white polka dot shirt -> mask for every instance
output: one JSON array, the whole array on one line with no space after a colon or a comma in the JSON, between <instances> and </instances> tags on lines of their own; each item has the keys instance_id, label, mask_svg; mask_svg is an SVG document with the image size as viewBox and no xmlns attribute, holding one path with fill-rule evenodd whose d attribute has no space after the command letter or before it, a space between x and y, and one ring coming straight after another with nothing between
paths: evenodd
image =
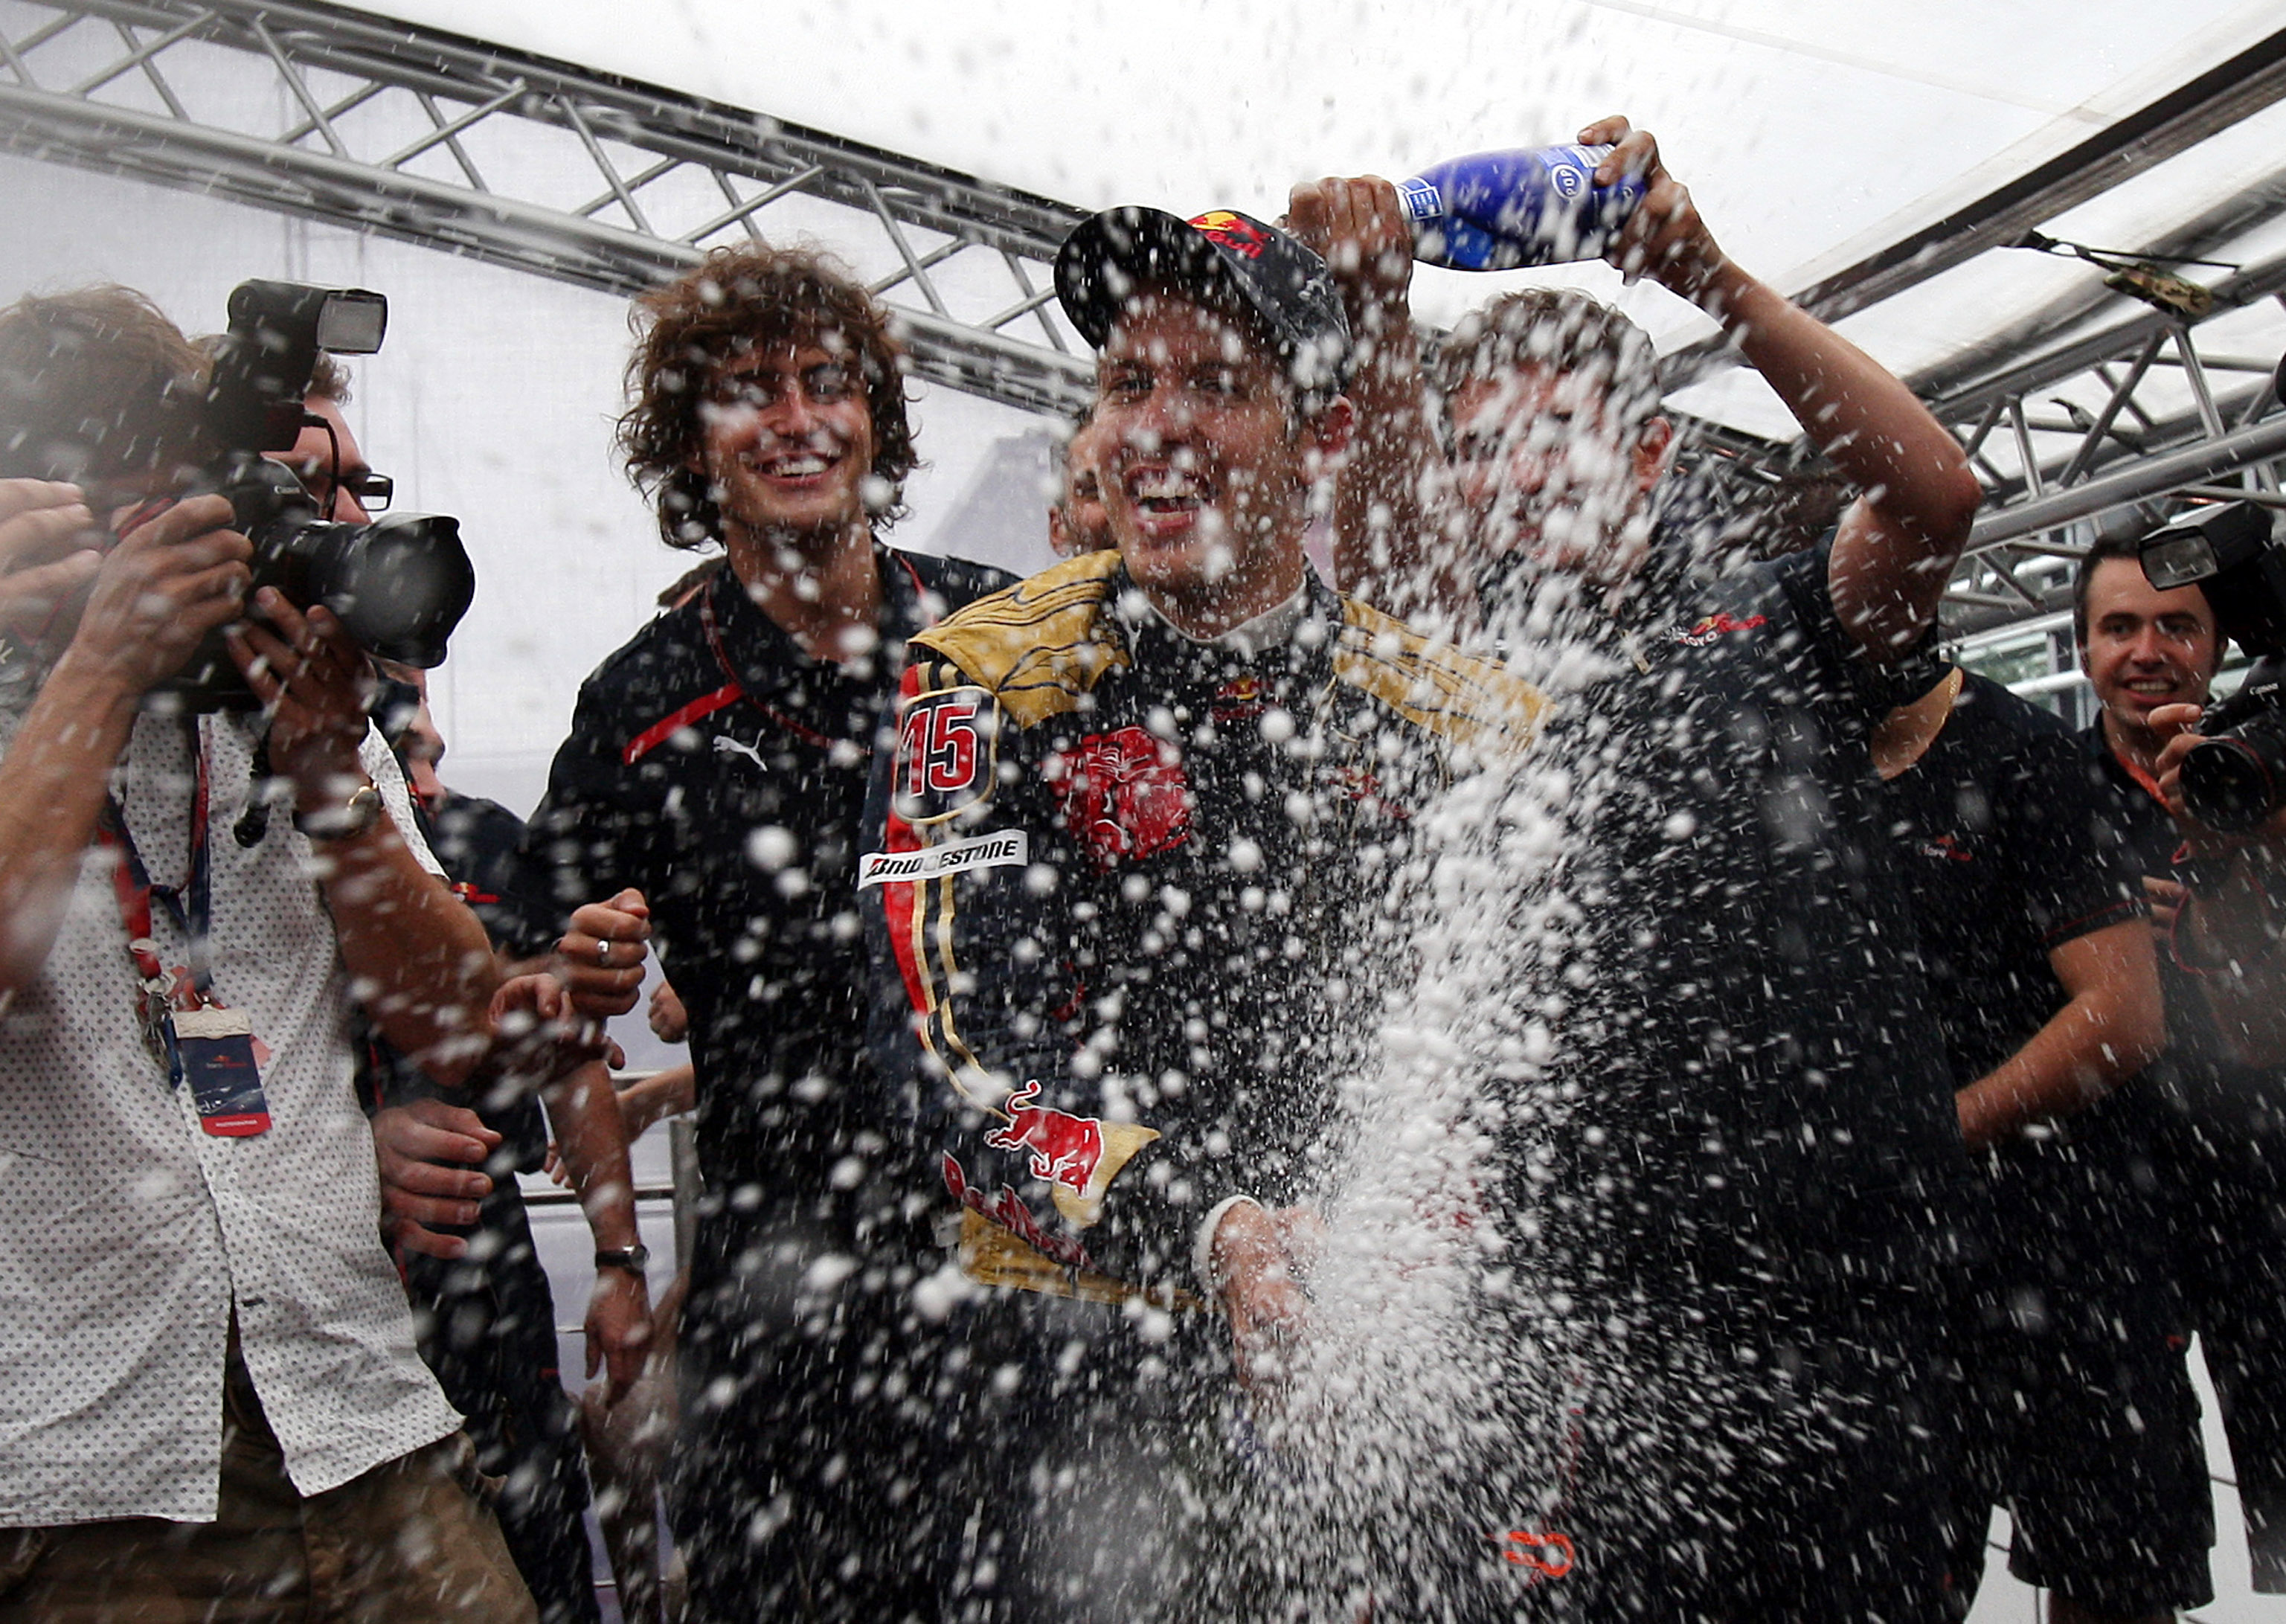
<instances>
[{"instance_id":1,"label":"white polka dot shirt","mask_svg":"<svg viewBox=\"0 0 2286 1624\"><path fill-rule=\"evenodd\" d=\"M199 721L212 779L212 958L216 996L251 1017L272 1127L252 1139L213 1138L142 1038L108 851L91 845L45 971L0 1016L0 1527L136 1517L210 1521L217 1505L225 1333L234 1298L246 1360L297 1489L313 1494L450 1433L460 1423L417 1356L406 1297L377 1233L379 1198L372 1138L354 1093L348 982L303 838L280 804L259 843L243 848L233 831L250 796L255 718L221 714ZM158 886L186 879L193 766L185 720L143 715L112 785L136 846ZM367 735L362 760L407 842L430 868L398 768L376 734ZM182 933L164 908L154 908L154 940L170 972L189 959ZM0 708L0 751L12 741L22 711Z\"/></svg>"}]
</instances>

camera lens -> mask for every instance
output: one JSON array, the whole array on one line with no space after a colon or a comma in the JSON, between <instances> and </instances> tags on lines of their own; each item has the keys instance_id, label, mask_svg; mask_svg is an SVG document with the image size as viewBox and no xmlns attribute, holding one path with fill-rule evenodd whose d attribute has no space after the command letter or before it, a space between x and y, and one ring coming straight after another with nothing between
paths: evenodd
<instances>
[{"instance_id":1,"label":"camera lens","mask_svg":"<svg viewBox=\"0 0 2286 1624\"><path fill-rule=\"evenodd\" d=\"M434 667L445 658L447 639L474 598L474 573L460 539L457 520L443 516L394 513L367 525L314 525L308 578L311 595L334 611L362 648L385 659L422 668Z\"/></svg>"},{"instance_id":2,"label":"camera lens","mask_svg":"<svg viewBox=\"0 0 2286 1624\"><path fill-rule=\"evenodd\" d=\"M2179 777L2186 808L2195 820L2210 828L2226 833L2241 833L2261 824L2280 804L2281 776L2286 776L2286 761L2281 761L2282 739L2272 730L2249 728L2202 741L2185 754Z\"/></svg>"}]
</instances>

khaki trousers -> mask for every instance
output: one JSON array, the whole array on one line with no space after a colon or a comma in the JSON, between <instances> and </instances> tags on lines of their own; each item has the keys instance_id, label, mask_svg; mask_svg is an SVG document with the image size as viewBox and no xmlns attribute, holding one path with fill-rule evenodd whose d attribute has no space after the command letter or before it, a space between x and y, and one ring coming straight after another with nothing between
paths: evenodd
<instances>
[{"instance_id":1,"label":"khaki trousers","mask_svg":"<svg viewBox=\"0 0 2286 1624\"><path fill-rule=\"evenodd\" d=\"M133 1518L35 1529L0 1530L0 1624L536 1624L536 1610L505 1546L465 1433L456 1433L312 1497L296 1494L233 1341L226 1381L223 1462L217 1518L209 1525Z\"/></svg>"}]
</instances>

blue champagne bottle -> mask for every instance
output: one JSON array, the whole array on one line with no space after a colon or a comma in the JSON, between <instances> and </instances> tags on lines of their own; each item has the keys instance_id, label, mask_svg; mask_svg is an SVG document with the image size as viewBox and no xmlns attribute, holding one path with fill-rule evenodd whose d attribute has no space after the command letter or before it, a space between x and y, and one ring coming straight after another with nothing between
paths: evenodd
<instances>
[{"instance_id":1,"label":"blue champagne bottle","mask_svg":"<svg viewBox=\"0 0 2286 1624\"><path fill-rule=\"evenodd\" d=\"M1596 185L1593 174L1610 146L1570 145L1483 153L1445 161L1401 183L1398 190L1415 224L1416 260L1437 265L1471 271L1503 270L1600 257L1641 202L1644 189L1639 177L1630 177L1613 185Z\"/></svg>"}]
</instances>

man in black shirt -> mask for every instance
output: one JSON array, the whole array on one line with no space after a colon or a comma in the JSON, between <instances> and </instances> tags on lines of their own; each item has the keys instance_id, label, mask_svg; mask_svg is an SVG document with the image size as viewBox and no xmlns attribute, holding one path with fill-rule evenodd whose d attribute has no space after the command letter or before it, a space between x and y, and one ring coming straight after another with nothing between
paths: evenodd
<instances>
[{"instance_id":1,"label":"man in black shirt","mask_svg":"<svg viewBox=\"0 0 2286 1624\"><path fill-rule=\"evenodd\" d=\"M1932 692L1890 716L1874 739L1912 892L1935 1026L1952 1068L1963 1136L1982 1170L1953 1291L1963 1456L1953 1499L1952 1596L1965 1614L1982 1576L1992 1503L2010 1506L2016 1575L2052 1591L2051 1617L2079 1624L2137 1619L2208 1600L2204 1464L2155 1191L2153 1084L2136 1076L2164 1044L2164 1012L2140 878L2119 836L2111 794L2086 774L2077 745L2053 715L1955 667Z\"/></svg>"},{"instance_id":2,"label":"man in black shirt","mask_svg":"<svg viewBox=\"0 0 2286 1624\"><path fill-rule=\"evenodd\" d=\"M1563 698L1542 759L1565 769L1549 812L1574 832L1556 880L1559 918L1487 993L1548 1029L1554 1052L1510 1110L1499 1202L1516 1266L1516 1343L1566 1374L1575 1420L1552 1508L1510 1507L1508 1560L1588 1618L1935 1619L1943 1573L1941 1459L1935 1445L1938 1281L1966 1163L1944 1059L1928 1042L1910 908L1870 763L1869 737L1884 715L1927 690L1937 673L1916 654L1979 495L1964 458L1899 382L1725 258L1647 137L1614 119L1582 130L1581 140L1617 142L1602 172L1642 174L1647 195L1612 255L1715 314L1824 451L1862 491L1828 545L1734 575L1706 595L1663 643L1608 643L1607 675ZM1604 501L1577 522L1625 532L1627 464L1612 464ZM1607 409L1575 383L1574 414Z\"/></svg>"},{"instance_id":3,"label":"man in black shirt","mask_svg":"<svg viewBox=\"0 0 2286 1624\"><path fill-rule=\"evenodd\" d=\"M919 1347L903 1320L918 1251L903 1208L902 1138L863 1071L864 979L855 910L856 832L872 752L910 635L1004 577L949 561L887 551L876 540L914 462L898 354L880 308L848 276L814 254L759 248L721 252L643 303L649 324L630 374L637 399L620 426L631 472L657 494L661 532L671 546L724 545L729 566L605 662L585 686L526 847L526 894L553 897L559 918L579 903L611 897L611 919L562 939L590 997L631 1007L649 936L690 1011L705 1185L679 1347L683 1423L669 1495L696 1620L890 1619L930 1610L932 1529L919 1427L904 1406L924 1404Z\"/></svg>"},{"instance_id":4,"label":"man in black shirt","mask_svg":"<svg viewBox=\"0 0 2286 1624\"><path fill-rule=\"evenodd\" d=\"M465 1421L484 1470L504 1481L499 1505L503 1533L547 1624L598 1620L593 1565L582 1516L589 1498L575 1412L561 1381L554 1295L536 1249L516 1174L541 1171L550 1139L537 1094L498 1089L467 1105L445 1097L419 1068L376 1038L367 1048L373 1124L400 1273L413 1303L422 1358ZM406 771L416 819L455 893L477 916L493 942L517 942L533 933L512 894L524 823L497 803L448 790L436 772L443 753L418 672L392 668L376 694L373 714ZM466 1179L472 1160L488 1187L465 1225L447 1221L424 1193ZM456 1161L453 1147L477 1153Z\"/></svg>"},{"instance_id":5,"label":"man in black shirt","mask_svg":"<svg viewBox=\"0 0 2286 1624\"><path fill-rule=\"evenodd\" d=\"M2201 949L2199 924L2245 872L2197 861L2194 831L2169 812L2162 792L2174 758L2170 746L2206 697L2224 650L2213 612L2199 587L2161 592L2150 586L2131 546L2107 542L2091 550L2082 566L2076 601L2076 627L2085 666L2102 709L2080 738L2085 760L2112 791L2161 926L2171 1048L2158 1075L2167 1106L2153 1146L2156 1175L2164 1192L2174 1280L2214 1383L2231 1448L2257 1589L2286 1592L2286 1291L2277 1262L2286 1246L2286 1070L2266 1053L2250 1065L2236 1013L2222 1002L2275 966L2274 950L2261 941L2220 956Z\"/></svg>"}]
</instances>

